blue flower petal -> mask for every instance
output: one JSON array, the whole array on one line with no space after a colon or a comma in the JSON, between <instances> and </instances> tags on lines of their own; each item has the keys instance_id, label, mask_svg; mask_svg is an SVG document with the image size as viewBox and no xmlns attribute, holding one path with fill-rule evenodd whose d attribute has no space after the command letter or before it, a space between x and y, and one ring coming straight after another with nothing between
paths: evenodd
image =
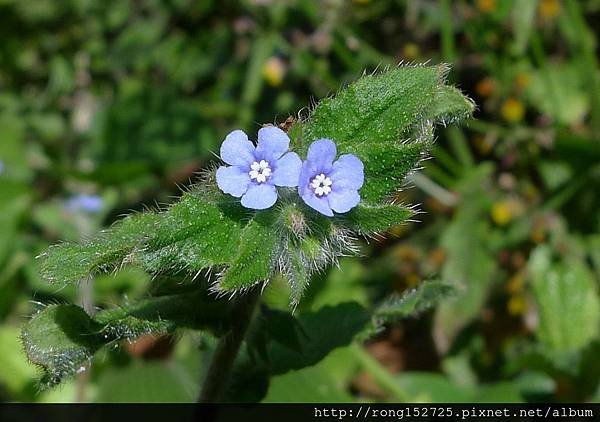
<instances>
[{"instance_id":1,"label":"blue flower petal","mask_svg":"<svg viewBox=\"0 0 600 422\"><path fill-rule=\"evenodd\" d=\"M357 205L360 201L360 196L358 191L345 189L339 190L333 190L327 197L328 202L330 207L337 213L344 213L349 211Z\"/></svg>"},{"instance_id":2,"label":"blue flower petal","mask_svg":"<svg viewBox=\"0 0 600 422\"><path fill-rule=\"evenodd\" d=\"M309 189L305 189L301 196L306 204L320 213L329 217L333 217L333 213L330 207L326 198L324 197L318 197Z\"/></svg>"},{"instance_id":3,"label":"blue flower petal","mask_svg":"<svg viewBox=\"0 0 600 422\"><path fill-rule=\"evenodd\" d=\"M281 157L276 163L276 168L273 173L271 180L276 186L280 186L293 187L297 186L302 165L302 162L299 156L293 152L288 152Z\"/></svg>"},{"instance_id":4,"label":"blue flower petal","mask_svg":"<svg viewBox=\"0 0 600 422\"><path fill-rule=\"evenodd\" d=\"M258 139L257 152L266 159L279 159L284 153L288 151L290 140L287 134L280 128L273 126L262 127L258 132Z\"/></svg>"},{"instance_id":5,"label":"blue flower petal","mask_svg":"<svg viewBox=\"0 0 600 422\"><path fill-rule=\"evenodd\" d=\"M231 165L236 166L249 166L254 160L255 162L254 153L255 147L248 139L247 135L242 130L235 130L228 134L222 144L220 150L220 156L222 160Z\"/></svg>"},{"instance_id":6,"label":"blue flower petal","mask_svg":"<svg viewBox=\"0 0 600 422\"><path fill-rule=\"evenodd\" d=\"M353 154L344 154L339 157L337 161L333 163L333 170L329 175L335 186L340 188L357 190L361 188L364 182L364 166L361 160Z\"/></svg>"},{"instance_id":7,"label":"blue flower petal","mask_svg":"<svg viewBox=\"0 0 600 422\"><path fill-rule=\"evenodd\" d=\"M216 172L216 180L218 186L223 192L239 198L248 190L248 186L250 183L250 178L247 172L236 166L226 167L228 166L220 166Z\"/></svg>"},{"instance_id":8,"label":"blue flower petal","mask_svg":"<svg viewBox=\"0 0 600 422\"><path fill-rule=\"evenodd\" d=\"M316 168L313 167L309 161L303 161L298 181L299 193L302 197L303 193L303 190L308 188L309 185L316 172Z\"/></svg>"},{"instance_id":9,"label":"blue flower petal","mask_svg":"<svg viewBox=\"0 0 600 422\"><path fill-rule=\"evenodd\" d=\"M246 193L242 196L241 203L244 207L259 210L268 208L275 204L277 197L276 187L267 183L262 184L251 184Z\"/></svg>"},{"instance_id":10,"label":"blue flower petal","mask_svg":"<svg viewBox=\"0 0 600 422\"><path fill-rule=\"evenodd\" d=\"M315 167L317 171L326 172L330 170L334 159L337 153L336 146L334 142L329 139L321 139L314 141L310 146L307 155L307 161L311 163Z\"/></svg>"}]
</instances>

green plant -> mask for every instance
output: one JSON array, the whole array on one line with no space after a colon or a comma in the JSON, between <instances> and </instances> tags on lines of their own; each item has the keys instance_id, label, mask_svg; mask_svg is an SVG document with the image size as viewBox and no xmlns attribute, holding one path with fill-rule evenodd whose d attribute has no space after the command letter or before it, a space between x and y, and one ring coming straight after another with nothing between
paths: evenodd
<instances>
[{"instance_id":1,"label":"green plant","mask_svg":"<svg viewBox=\"0 0 600 422\"><path fill-rule=\"evenodd\" d=\"M304 157L311 141L321 138L335 139L340 153L351 153L363 160L365 175L360 204L347 213L326 217L305 206L294 191L283 191L276 206L260 211L250 211L217 189L213 170L205 172L200 182L184 193L179 201L166 209L130 215L85 243L62 243L42 254L41 273L48 282L64 285L94 278L97 274L127 266L138 266L155 278L149 297L89 315L77 305L50 305L37 314L23 328L22 337L29 360L43 368L42 385L51 386L84 369L93 355L105 345L151 333L169 333L182 328L206 330L221 338L214 351L200 401L226 400L230 391L263 383L243 383L243 377L268 380L269 376L316 364L333 349L377 332L384 323L430 308L453 289L441 282L424 282L413 292L387 301L374 310L350 301L299 316L259 306L261 289L275 278L283 278L288 284L291 309L298 305L313 275L335 262L341 256L358 252L358 237L373 236L408 220L414 213L414 208L396 203L394 195L403 181L428 153L434 141L434 125L457 122L470 116L475 105L454 88L445 84L448 66L405 66L366 76L318 104L307 118L295 121L288 131L294 150ZM261 398L260 387L241 396L255 401ZM244 354L238 351L244 343Z\"/></svg>"}]
</instances>

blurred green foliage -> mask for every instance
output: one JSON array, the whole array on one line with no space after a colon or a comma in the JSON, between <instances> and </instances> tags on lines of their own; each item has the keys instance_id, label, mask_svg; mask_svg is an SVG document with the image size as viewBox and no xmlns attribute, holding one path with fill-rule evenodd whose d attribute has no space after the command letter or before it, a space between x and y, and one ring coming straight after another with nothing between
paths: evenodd
<instances>
[{"instance_id":1,"label":"blurred green foliage","mask_svg":"<svg viewBox=\"0 0 600 422\"><path fill-rule=\"evenodd\" d=\"M409 177L412 188L398 194L399 202L422 204L418 223L396 227L364 244L362 258L341 260L340 267L315 276L295 315L309 326L313 314L351 306L384 308L389 294L407 295L426 278L455 286L453 297L413 318L393 317L368 343L339 341L329 356L314 352L305 357L315 365L299 370L282 370L265 386L259 374L244 368L244 353L236 370L247 375L247 389L232 385L229 399L279 401L600 401L599 325L600 236L600 78L597 55L599 2L595 0L353 1L125 1L114 2L33 0L28 2L0 1L0 350L0 399L29 401L193 401L214 341L210 334L182 330L175 336L142 337L133 342L115 340L90 369L59 389L37 392L37 369L27 362L17 334L25 318L49 304L92 301L85 309L103 311L126 297L141 298L174 282L129 269L63 288L45 283L35 257L55 242L84 240L125 214L168 202L209 162L226 132L237 127L253 134L260 123L282 121L312 100L328 96L363 73L400 62L451 62L452 80L478 103L477 118L464 129L450 128L442 132L423 170ZM265 291L265 303L285 314L289 294L280 279ZM279 339L281 362L291 362L301 336ZM93 210L81 198L81 194L99 196L102 206ZM190 282L176 283L183 297ZM327 334L327 326L314 328L319 336Z\"/></svg>"}]
</instances>

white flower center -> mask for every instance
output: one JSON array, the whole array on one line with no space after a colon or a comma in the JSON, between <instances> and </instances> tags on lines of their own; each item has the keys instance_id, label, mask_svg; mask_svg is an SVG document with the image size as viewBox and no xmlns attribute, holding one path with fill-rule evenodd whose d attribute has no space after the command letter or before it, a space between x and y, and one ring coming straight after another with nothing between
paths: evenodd
<instances>
[{"instance_id":1,"label":"white flower center","mask_svg":"<svg viewBox=\"0 0 600 422\"><path fill-rule=\"evenodd\" d=\"M322 173L313 178L310 184L311 187L314 191L317 196L328 195L331 191L332 182L330 178Z\"/></svg>"},{"instance_id":2,"label":"white flower center","mask_svg":"<svg viewBox=\"0 0 600 422\"><path fill-rule=\"evenodd\" d=\"M264 160L260 160L260 162L255 161L250 165L251 171L248 173L252 181L253 180L256 180L257 183L264 183L271 175L272 171L270 167L268 162Z\"/></svg>"}]
</instances>

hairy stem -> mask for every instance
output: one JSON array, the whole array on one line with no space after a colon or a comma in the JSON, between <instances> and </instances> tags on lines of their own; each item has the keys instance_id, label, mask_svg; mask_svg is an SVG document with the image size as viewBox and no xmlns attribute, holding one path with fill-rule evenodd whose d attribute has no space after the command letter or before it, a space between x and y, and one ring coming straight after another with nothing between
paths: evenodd
<instances>
[{"instance_id":1,"label":"hairy stem","mask_svg":"<svg viewBox=\"0 0 600 422\"><path fill-rule=\"evenodd\" d=\"M221 401L227 384L229 380L235 359L238 353L252 319L253 314L260 295L260 289L256 288L240 297L233 310L232 321L232 328L219 341L211 360L198 401L200 403L212 403Z\"/></svg>"}]
</instances>

